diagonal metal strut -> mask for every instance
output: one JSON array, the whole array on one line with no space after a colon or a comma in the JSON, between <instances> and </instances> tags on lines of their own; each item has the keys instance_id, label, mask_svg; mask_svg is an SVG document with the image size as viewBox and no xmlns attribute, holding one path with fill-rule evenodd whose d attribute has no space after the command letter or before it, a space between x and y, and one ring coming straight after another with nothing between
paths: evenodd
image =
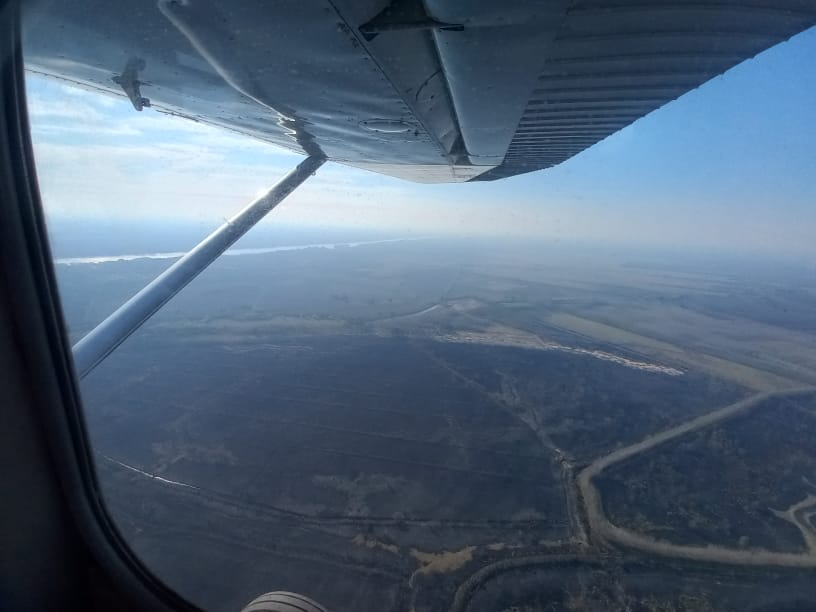
<instances>
[{"instance_id":1,"label":"diagonal metal strut","mask_svg":"<svg viewBox=\"0 0 816 612\"><path fill-rule=\"evenodd\" d=\"M82 379L176 294L190 282L309 177L325 162L325 157L311 156L305 159L293 170L261 197L250 204L217 229L121 306L72 347L76 373Z\"/></svg>"}]
</instances>

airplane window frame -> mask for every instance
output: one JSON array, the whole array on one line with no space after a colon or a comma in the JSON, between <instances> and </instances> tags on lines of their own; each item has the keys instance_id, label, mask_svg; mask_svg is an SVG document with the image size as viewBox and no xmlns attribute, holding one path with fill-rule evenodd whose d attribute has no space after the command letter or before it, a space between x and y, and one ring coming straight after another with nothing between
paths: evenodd
<instances>
[{"instance_id":1,"label":"airplane window frame","mask_svg":"<svg viewBox=\"0 0 816 612\"><path fill-rule=\"evenodd\" d=\"M0 188L4 203L0 208L0 280L6 283L8 300L4 305L11 321L7 325L18 352L3 354L4 365L16 361L26 375L25 380L33 405L6 406L6 410L31 410L47 447L48 460L59 480L61 496L84 547L108 579L128 597L127 608L158 610L199 610L159 580L135 555L117 529L103 501L89 444L65 323L63 319L36 175L26 100L18 2L11 1L0 7Z\"/></svg>"},{"instance_id":2,"label":"airplane window frame","mask_svg":"<svg viewBox=\"0 0 816 612\"><path fill-rule=\"evenodd\" d=\"M22 55L19 43L19 28L11 36L6 36L0 46L8 46L12 52L1 56L3 98L0 116L5 132L0 137L0 178L6 206L0 213L0 296L10 294L12 299L0 297L0 324L13 331L15 343L22 349L13 358L23 364L41 428L48 436L48 450L60 482L54 479L53 489L61 489L92 559L145 609L198 609L165 585L133 551L114 520L106 505L98 475L105 475L105 470L98 467L91 447L79 382L83 370L71 347L46 231L45 216L38 188L26 99ZM13 308L14 326L3 323L4 310ZM582 492L577 498L579 513L590 497ZM4 35L6 14L0 12L0 35ZM199 593L192 591L190 596L198 600ZM62 297L67 305L69 296L67 292ZM91 409L92 401L83 402Z\"/></svg>"}]
</instances>

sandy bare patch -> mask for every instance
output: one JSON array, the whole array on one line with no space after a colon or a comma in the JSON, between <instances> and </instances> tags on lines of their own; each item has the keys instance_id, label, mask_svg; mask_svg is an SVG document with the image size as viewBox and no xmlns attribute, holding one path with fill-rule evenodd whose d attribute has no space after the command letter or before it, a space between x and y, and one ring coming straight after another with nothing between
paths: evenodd
<instances>
[{"instance_id":1,"label":"sandy bare patch","mask_svg":"<svg viewBox=\"0 0 816 612\"><path fill-rule=\"evenodd\" d=\"M457 551L445 551L437 553L420 551L416 549L411 549L410 554L419 561L420 567L415 573L420 574L445 573L457 570L473 559L473 553L477 547L475 546L469 546Z\"/></svg>"}]
</instances>

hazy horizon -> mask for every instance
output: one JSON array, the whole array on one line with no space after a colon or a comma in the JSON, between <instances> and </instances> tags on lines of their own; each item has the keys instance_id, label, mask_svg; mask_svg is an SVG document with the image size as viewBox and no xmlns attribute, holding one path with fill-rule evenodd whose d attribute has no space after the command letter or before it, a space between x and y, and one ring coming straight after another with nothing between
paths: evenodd
<instances>
[{"instance_id":1,"label":"hazy horizon","mask_svg":"<svg viewBox=\"0 0 816 612\"><path fill-rule=\"evenodd\" d=\"M816 273L816 254L769 253L731 245L710 246L635 244L612 240L564 239L543 236L473 235L440 231L415 232L409 229L330 226L272 222L268 220L254 228L234 245L231 250L269 249L275 247L316 245L334 243L404 240L430 240L453 243L463 248L479 249L481 257L486 255L485 248L511 246L520 252L542 250L553 252L603 256L640 256L652 260L674 260L691 268L702 260L708 265L727 267L735 263L747 266L760 266L768 269L793 268L805 273ZM186 252L223 222L220 220L207 221L185 220L143 220L137 221L90 218L73 219L48 217L48 228L52 254L58 264L65 259L128 256L143 256Z\"/></svg>"}]
</instances>

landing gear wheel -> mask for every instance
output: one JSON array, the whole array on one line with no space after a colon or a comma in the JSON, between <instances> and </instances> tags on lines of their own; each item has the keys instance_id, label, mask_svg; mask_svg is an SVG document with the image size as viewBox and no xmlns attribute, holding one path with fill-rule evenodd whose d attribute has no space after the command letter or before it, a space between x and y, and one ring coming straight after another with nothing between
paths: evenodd
<instances>
[{"instance_id":1,"label":"landing gear wheel","mask_svg":"<svg viewBox=\"0 0 816 612\"><path fill-rule=\"evenodd\" d=\"M259 596L244 607L242 612L328 612L328 610L316 602L304 596L290 592L276 591Z\"/></svg>"}]
</instances>

